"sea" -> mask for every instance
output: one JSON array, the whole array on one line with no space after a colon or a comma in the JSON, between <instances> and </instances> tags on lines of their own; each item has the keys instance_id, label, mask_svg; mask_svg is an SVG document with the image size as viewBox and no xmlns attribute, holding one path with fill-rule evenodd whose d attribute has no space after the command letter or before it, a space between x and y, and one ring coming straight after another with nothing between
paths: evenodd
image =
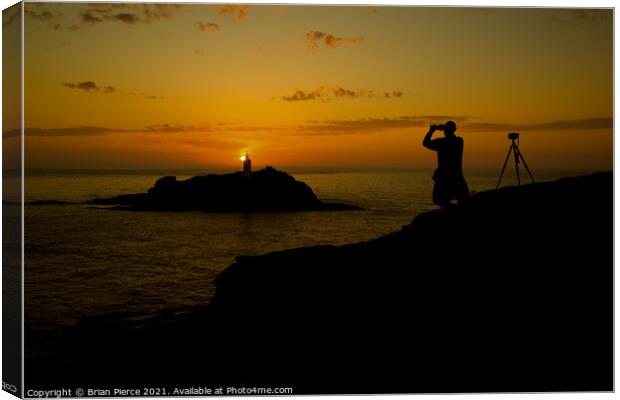
<instances>
[{"instance_id":1,"label":"sea","mask_svg":"<svg viewBox=\"0 0 620 400\"><path fill-rule=\"evenodd\" d=\"M44 352L65 327L74 325L83 317L125 312L145 314L154 314L164 310L189 308L208 304L215 292L214 279L239 256L249 256L304 246L341 245L369 240L400 229L419 214L436 208L431 202L432 170L318 171L290 172L295 178L308 184L322 201L353 204L364 208L358 211L267 212L256 213L154 212L119 211L93 207L85 203L91 199L146 191L163 175L175 175L179 180L212 171L146 171L118 170L110 171L28 170L25 175L25 297L26 355ZM496 188L498 171L465 171L471 192ZM580 171L536 171L537 181L553 180L560 177L582 175ZM27 202L51 200L74 203L55 205L31 205ZM508 173L501 185L515 185L515 177Z\"/></svg>"}]
</instances>

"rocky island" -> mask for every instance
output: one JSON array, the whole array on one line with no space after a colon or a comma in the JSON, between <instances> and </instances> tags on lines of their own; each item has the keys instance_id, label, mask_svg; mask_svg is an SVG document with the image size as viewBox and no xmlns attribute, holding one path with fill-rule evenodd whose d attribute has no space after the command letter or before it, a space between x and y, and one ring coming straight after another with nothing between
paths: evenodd
<instances>
[{"instance_id":1,"label":"rocky island","mask_svg":"<svg viewBox=\"0 0 620 400\"><path fill-rule=\"evenodd\" d=\"M68 385L81 382L122 387L137 383L211 384L221 386L292 387L295 394L337 393L613 391L613 173L600 174L477 193L465 205L423 213L401 230L375 240L344 246L323 246L295 249L251 257L241 257L218 276L216 294L208 306L153 315L107 315L85 318L58 338L56 353L25 360L29 386L50 382Z\"/></svg>"},{"instance_id":2,"label":"rocky island","mask_svg":"<svg viewBox=\"0 0 620 400\"><path fill-rule=\"evenodd\" d=\"M145 193L121 195L110 198L93 199L90 204L99 205L112 205L116 209L140 211L187 211L232 212L291 211L327 211L360 210L357 206L339 203L325 203L318 199L309 186L286 173L270 167L252 172L240 172L220 175L212 174L194 177L179 181L173 176L162 177Z\"/></svg>"}]
</instances>

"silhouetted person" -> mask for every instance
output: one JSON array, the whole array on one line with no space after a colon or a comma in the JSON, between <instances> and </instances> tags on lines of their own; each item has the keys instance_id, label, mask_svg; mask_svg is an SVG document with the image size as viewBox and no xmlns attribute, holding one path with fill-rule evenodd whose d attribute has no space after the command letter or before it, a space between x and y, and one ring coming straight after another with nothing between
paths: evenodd
<instances>
[{"instance_id":1,"label":"silhouetted person","mask_svg":"<svg viewBox=\"0 0 620 400\"><path fill-rule=\"evenodd\" d=\"M433 191L433 203L442 207L446 207L452 205L451 200L457 200L459 203L469 196L469 190L462 171L462 161L464 142L462 138L455 135L456 125L454 121L448 121L443 125L431 125L430 128L423 141L423 145L427 148L436 151L438 156L438 166L433 175L433 179L435 183ZM444 134L444 138L431 139L432 135L437 130L443 130Z\"/></svg>"}]
</instances>

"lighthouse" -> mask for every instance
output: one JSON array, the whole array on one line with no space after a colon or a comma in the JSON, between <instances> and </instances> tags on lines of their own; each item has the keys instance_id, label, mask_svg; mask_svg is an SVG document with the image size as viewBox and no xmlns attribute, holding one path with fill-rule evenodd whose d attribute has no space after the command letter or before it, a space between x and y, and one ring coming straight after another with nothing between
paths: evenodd
<instances>
[{"instance_id":1,"label":"lighthouse","mask_svg":"<svg viewBox=\"0 0 620 400\"><path fill-rule=\"evenodd\" d=\"M246 178L250 178L252 174L251 160L250 160L248 152L247 154L246 152L245 156L241 157L241 159L243 162L243 174Z\"/></svg>"}]
</instances>

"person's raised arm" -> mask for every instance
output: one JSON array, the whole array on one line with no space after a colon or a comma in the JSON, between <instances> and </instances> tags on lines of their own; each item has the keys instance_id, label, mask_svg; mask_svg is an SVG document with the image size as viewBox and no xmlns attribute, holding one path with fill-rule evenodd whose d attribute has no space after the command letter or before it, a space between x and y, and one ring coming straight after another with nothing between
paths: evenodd
<instances>
[{"instance_id":1,"label":"person's raised arm","mask_svg":"<svg viewBox=\"0 0 620 400\"><path fill-rule=\"evenodd\" d=\"M428 132L427 133L424 138L423 142L423 146L434 151L435 147L433 144L433 141L431 140L432 136L436 129L436 125L431 125Z\"/></svg>"}]
</instances>

